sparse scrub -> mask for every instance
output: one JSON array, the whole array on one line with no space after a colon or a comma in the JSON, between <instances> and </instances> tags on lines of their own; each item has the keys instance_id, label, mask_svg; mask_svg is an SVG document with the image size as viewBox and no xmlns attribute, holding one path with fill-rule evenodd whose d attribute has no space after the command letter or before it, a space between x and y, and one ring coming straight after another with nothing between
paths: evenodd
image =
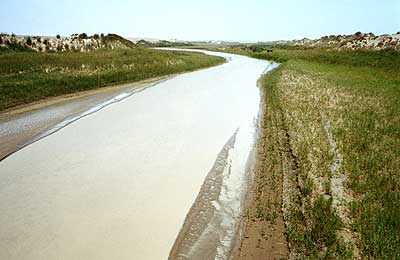
<instances>
[{"instance_id":1,"label":"sparse scrub","mask_svg":"<svg viewBox=\"0 0 400 260\"><path fill-rule=\"evenodd\" d=\"M28 52L32 50L26 46L26 45L18 43L15 38L11 38L11 40L6 40L5 44L6 44L7 47L6 51L10 50L13 51L19 51Z\"/></svg>"},{"instance_id":2,"label":"sparse scrub","mask_svg":"<svg viewBox=\"0 0 400 260\"><path fill-rule=\"evenodd\" d=\"M79 39L87 39L88 37L89 36L85 33L81 33L80 35L79 33Z\"/></svg>"},{"instance_id":3,"label":"sparse scrub","mask_svg":"<svg viewBox=\"0 0 400 260\"><path fill-rule=\"evenodd\" d=\"M126 46L127 47L132 48L136 47L134 43L116 34L109 34L107 35L102 37L102 42L107 45L110 45L111 43L120 42Z\"/></svg>"},{"instance_id":4,"label":"sparse scrub","mask_svg":"<svg viewBox=\"0 0 400 260\"><path fill-rule=\"evenodd\" d=\"M27 37L26 44L30 46L32 45L32 41L31 37Z\"/></svg>"}]
</instances>

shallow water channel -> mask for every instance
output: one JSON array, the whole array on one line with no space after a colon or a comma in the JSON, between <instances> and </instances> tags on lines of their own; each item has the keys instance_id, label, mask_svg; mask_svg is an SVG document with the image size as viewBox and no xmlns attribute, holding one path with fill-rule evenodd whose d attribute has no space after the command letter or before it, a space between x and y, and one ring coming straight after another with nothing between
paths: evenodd
<instances>
[{"instance_id":1,"label":"shallow water channel","mask_svg":"<svg viewBox=\"0 0 400 260\"><path fill-rule=\"evenodd\" d=\"M261 74L275 66L267 62L233 54L210 53L228 58L228 62L216 67L179 75L133 95L122 95L120 99L105 104L101 110L93 108L81 118L42 139L27 146L0 162L0 259L152 259L226 259L235 236L250 163L259 104L259 92L256 83Z\"/></svg>"}]
</instances>

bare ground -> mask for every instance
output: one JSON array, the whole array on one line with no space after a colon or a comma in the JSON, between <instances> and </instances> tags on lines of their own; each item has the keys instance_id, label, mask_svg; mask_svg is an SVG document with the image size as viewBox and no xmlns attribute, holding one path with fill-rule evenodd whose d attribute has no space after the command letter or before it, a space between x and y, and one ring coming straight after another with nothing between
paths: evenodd
<instances>
[{"instance_id":1,"label":"bare ground","mask_svg":"<svg viewBox=\"0 0 400 260\"><path fill-rule=\"evenodd\" d=\"M281 118L275 115L271 109L265 105L263 96L261 100L259 121L259 133L257 147L256 164L253 176L247 197L247 210L243 219L241 233L237 246L232 255L232 259L236 260L259 259L288 259L289 250L286 235L286 230L282 205L283 195L283 176L284 158L288 152L281 148L282 133L280 130Z\"/></svg>"}]
</instances>

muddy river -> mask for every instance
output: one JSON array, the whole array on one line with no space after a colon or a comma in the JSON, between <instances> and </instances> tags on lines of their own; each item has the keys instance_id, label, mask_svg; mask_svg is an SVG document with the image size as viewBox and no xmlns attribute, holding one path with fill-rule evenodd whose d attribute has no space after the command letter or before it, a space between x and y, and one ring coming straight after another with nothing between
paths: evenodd
<instances>
[{"instance_id":1,"label":"muddy river","mask_svg":"<svg viewBox=\"0 0 400 260\"><path fill-rule=\"evenodd\" d=\"M133 94L119 93L117 99L95 105L66 123L53 126L57 130L0 161L0 259L139 259L143 260L172 259L226 259L234 241L248 174L252 166L252 155L259 104L259 92L256 83L261 74L276 66L267 62L233 54L210 53L228 58L228 62L216 67L179 75Z\"/></svg>"}]
</instances>

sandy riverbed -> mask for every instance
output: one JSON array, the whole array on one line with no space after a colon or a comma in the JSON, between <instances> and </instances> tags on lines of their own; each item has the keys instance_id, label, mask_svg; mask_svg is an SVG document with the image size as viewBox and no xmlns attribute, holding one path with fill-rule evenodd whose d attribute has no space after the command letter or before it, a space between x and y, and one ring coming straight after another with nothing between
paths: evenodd
<instances>
[{"instance_id":1,"label":"sandy riverbed","mask_svg":"<svg viewBox=\"0 0 400 260\"><path fill-rule=\"evenodd\" d=\"M230 54L216 54L228 58L230 62L217 67L180 75L103 108L22 149L0 162L0 206L5 213L0 215L0 259L167 259L171 250L171 258L177 259L187 254L195 255L197 259L224 259L235 236L233 228L237 225L245 186L248 157L253 148L255 120L257 116L259 97L256 81L269 66L268 62ZM216 218L201 218L195 222L185 218L191 208L201 214L209 210L213 211ZM203 210L198 210L203 194L211 194ZM205 227L213 225L212 232L203 232L192 225ZM207 185L208 176L216 176L220 179ZM209 185L210 189L202 190L199 195L200 188ZM185 235L184 230L196 230ZM188 241L183 247L178 241ZM213 243L202 243L213 238ZM185 239L194 234L194 239Z\"/></svg>"}]
</instances>

